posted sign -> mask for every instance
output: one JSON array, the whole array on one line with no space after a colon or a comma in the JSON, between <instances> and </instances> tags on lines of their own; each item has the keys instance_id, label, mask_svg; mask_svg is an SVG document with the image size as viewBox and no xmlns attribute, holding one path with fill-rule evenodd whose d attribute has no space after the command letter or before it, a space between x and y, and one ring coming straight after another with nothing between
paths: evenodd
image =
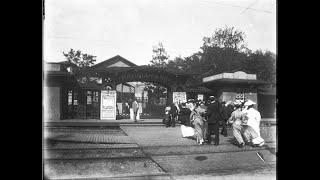
<instances>
[{"instance_id":1,"label":"posted sign","mask_svg":"<svg viewBox=\"0 0 320 180\"><path fill-rule=\"evenodd\" d=\"M173 103L177 102L178 103L187 102L187 99L186 92L173 92Z\"/></svg>"},{"instance_id":2,"label":"posted sign","mask_svg":"<svg viewBox=\"0 0 320 180\"><path fill-rule=\"evenodd\" d=\"M198 94L198 96L197 100L203 101L204 99L204 95L202 94Z\"/></svg>"},{"instance_id":3,"label":"posted sign","mask_svg":"<svg viewBox=\"0 0 320 180\"><path fill-rule=\"evenodd\" d=\"M239 101L244 102L245 101L245 97L244 93L240 93L236 94L235 100L236 99L237 100L241 100Z\"/></svg>"},{"instance_id":4,"label":"posted sign","mask_svg":"<svg viewBox=\"0 0 320 180\"><path fill-rule=\"evenodd\" d=\"M100 119L103 120L115 120L116 118L116 91L110 91L102 90L101 93L101 104Z\"/></svg>"}]
</instances>

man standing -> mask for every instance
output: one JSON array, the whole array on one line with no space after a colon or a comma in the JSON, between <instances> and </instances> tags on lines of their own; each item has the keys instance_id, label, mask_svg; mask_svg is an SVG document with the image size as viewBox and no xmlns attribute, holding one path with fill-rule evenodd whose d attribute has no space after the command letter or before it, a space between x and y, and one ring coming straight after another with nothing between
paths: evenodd
<instances>
[{"instance_id":1,"label":"man standing","mask_svg":"<svg viewBox=\"0 0 320 180\"><path fill-rule=\"evenodd\" d=\"M211 101L208 107L206 115L208 116L208 121L207 119L208 125L207 135L206 137L207 143L211 144L211 138L212 130L215 136L214 143L215 147L219 145L219 121L221 121L221 108L220 104L217 99L213 96L210 96L209 99Z\"/></svg>"},{"instance_id":2,"label":"man standing","mask_svg":"<svg viewBox=\"0 0 320 180\"><path fill-rule=\"evenodd\" d=\"M133 120L134 118L134 122L137 122L137 119L136 119L139 107L139 105L136 99L137 98L135 98L132 104L132 108L133 108L134 115Z\"/></svg>"},{"instance_id":3,"label":"man standing","mask_svg":"<svg viewBox=\"0 0 320 180\"><path fill-rule=\"evenodd\" d=\"M230 118L232 111L233 113L234 108L231 101L227 101L226 104L224 101L222 104L222 127L221 134L225 136L226 138L227 136L227 125L226 125L229 118Z\"/></svg>"},{"instance_id":4,"label":"man standing","mask_svg":"<svg viewBox=\"0 0 320 180\"><path fill-rule=\"evenodd\" d=\"M170 115L171 113L171 127L175 127L177 115L178 114L178 110L176 105L177 104L173 103L171 105Z\"/></svg>"}]
</instances>

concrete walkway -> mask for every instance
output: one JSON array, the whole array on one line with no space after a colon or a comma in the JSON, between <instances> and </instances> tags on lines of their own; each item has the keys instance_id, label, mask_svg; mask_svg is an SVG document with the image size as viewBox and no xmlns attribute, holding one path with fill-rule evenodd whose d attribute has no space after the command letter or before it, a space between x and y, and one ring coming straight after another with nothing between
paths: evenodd
<instances>
[{"instance_id":1,"label":"concrete walkway","mask_svg":"<svg viewBox=\"0 0 320 180\"><path fill-rule=\"evenodd\" d=\"M132 124L139 125L162 125L162 119L141 119L136 122L130 119L108 120L90 119L70 119L68 120L56 120L52 121L44 122L44 126L46 127L51 126L97 126L112 126L116 127L120 125L134 125ZM270 118L266 119L261 119L261 126L269 125L276 125L276 123L277 123L275 118Z\"/></svg>"}]
</instances>

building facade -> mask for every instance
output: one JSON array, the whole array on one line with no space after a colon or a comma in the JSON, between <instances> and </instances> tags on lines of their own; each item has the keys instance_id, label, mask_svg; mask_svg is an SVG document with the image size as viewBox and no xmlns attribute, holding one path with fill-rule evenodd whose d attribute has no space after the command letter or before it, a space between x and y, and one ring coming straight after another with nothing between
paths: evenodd
<instances>
[{"instance_id":1,"label":"building facade","mask_svg":"<svg viewBox=\"0 0 320 180\"><path fill-rule=\"evenodd\" d=\"M143 89L145 84L138 81L155 82L160 84L167 88L167 98L160 98L159 103L163 106L172 100L172 92L186 92L187 99L206 99L211 95L218 97L220 101L226 101L238 99L250 99L257 102L256 108L260 110L265 117L275 117L275 94L271 95L260 89L265 86L265 82L257 80L256 75L238 71L238 72L225 73L204 77L198 86L192 86L194 82L188 80L192 79L192 75L177 73L179 72L171 72L147 66L138 66L120 56L116 56L107 60L92 66L93 75L90 82L84 83L80 83L72 73L74 65L67 62L53 63L44 63L43 112L45 121L51 121L69 119L100 119L101 91L107 89L117 91L117 95L116 104L117 114L128 114L131 103L134 98L137 98L140 106L140 113L144 113L148 105L148 92Z\"/></svg>"}]
</instances>

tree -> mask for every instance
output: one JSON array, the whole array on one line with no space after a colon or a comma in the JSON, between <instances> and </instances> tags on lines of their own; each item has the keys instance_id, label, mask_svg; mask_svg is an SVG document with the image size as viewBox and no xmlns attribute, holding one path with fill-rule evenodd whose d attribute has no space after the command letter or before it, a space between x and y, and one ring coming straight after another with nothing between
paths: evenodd
<instances>
[{"instance_id":1,"label":"tree","mask_svg":"<svg viewBox=\"0 0 320 180\"><path fill-rule=\"evenodd\" d=\"M257 74L257 78L268 82L272 84L276 84L276 55L270 51L266 51L264 52L260 50L256 50L255 52L249 52L248 57L244 63L244 69L249 73L253 73Z\"/></svg>"},{"instance_id":2,"label":"tree","mask_svg":"<svg viewBox=\"0 0 320 180\"><path fill-rule=\"evenodd\" d=\"M158 45L153 47L153 51L152 60L149 62L151 62L151 66L160 67L166 67L166 62L169 58L169 56L166 51L162 43L160 42L159 41Z\"/></svg>"},{"instance_id":3,"label":"tree","mask_svg":"<svg viewBox=\"0 0 320 180\"><path fill-rule=\"evenodd\" d=\"M84 53L83 54L80 50L76 50L76 51L71 48L69 52L65 53L64 51L63 54L66 58L69 63L75 65L75 67L73 70L73 72L78 79L82 81L83 80L85 81L90 79L90 67L94 64L96 60L96 56L91 55Z\"/></svg>"},{"instance_id":4,"label":"tree","mask_svg":"<svg viewBox=\"0 0 320 180\"><path fill-rule=\"evenodd\" d=\"M239 30L235 30L235 28L226 26L224 29L220 28L216 30L215 30L214 34L210 37L204 37L203 40L204 41L203 48L208 47L218 47L224 49L232 49L239 52L247 49L247 46L244 40L245 38L245 33Z\"/></svg>"},{"instance_id":5,"label":"tree","mask_svg":"<svg viewBox=\"0 0 320 180\"><path fill-rule=\"evenodd\" d=\"M219 73L237 70L241 69L243 62L247 56L246 55L247 47L245 41L245 33L239 30L235 30L234 27L225 27L224 29L220 28L220 29L215 30L214 34L210 37L203 37L203 45L201 48L202 52L200 53L201 55L202 64L206 67L210 67L211 69L205 68L203 69L213 72L217 74Z\"/></svg>"}]
</instances>

